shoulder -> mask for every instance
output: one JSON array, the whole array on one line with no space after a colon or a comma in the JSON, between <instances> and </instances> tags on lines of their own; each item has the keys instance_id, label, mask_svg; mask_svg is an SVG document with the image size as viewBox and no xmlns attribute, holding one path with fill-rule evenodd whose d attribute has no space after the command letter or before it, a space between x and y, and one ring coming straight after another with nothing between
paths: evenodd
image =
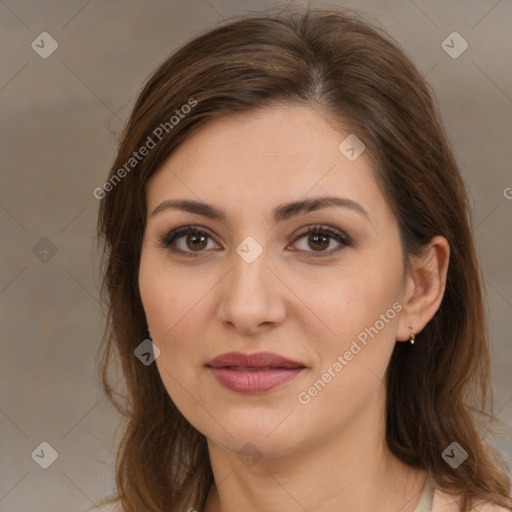
<instances>
[{"instance_id":1,"label":"shoulder","mask_svg":"<svg viewBox=\"0 0 512 512\"><path fill-rule=\"evenodd\" d=\"M440 490L436 489L433 496L432 508L431 512L459 512L459 504L461 497L459 496L447 493ZM479 504L472 508L472 512L510 512L510 509L497 505L495 505L489 502L485 502Z\"/></svg>"}]
</instances>

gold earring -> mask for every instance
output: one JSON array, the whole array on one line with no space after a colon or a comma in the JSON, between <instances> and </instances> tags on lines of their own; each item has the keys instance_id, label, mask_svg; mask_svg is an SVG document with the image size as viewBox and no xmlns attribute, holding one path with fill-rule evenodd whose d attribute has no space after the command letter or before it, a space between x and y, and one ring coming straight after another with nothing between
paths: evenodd
<instances>
[{"instance_id":1,"label":"gold earring","mask_svg":"<svg viewBox=\"0 0 512 512\"><path fill-rule=\"evenodd\" d=\"M415 341L415 336L413 332L411 331L410 341L411 345L413 345Z\"/></svg>"}]
</instances>

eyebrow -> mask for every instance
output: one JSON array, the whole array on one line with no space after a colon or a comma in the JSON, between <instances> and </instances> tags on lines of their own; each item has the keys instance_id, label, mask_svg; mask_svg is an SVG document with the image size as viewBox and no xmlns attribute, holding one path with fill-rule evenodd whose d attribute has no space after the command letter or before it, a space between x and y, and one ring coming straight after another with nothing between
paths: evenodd
<instances>
[{"instance_id":1,"label":"eyebrow","mask_svg":"<svg viewBox=\"0 0 512 512\"><path fill-rule=\"evenodd\" d=\"M284 221L292 217L321 209L332 207L339 207L351 210L365 217L371 222L369 215L362 205L348 198L333 196L322 196L304 200L291 202L280 205L273 209L272 213L276 222ZM226 222L226 215L222 210L215 206L204 202L186 199L175 199L164 201L152 211L151 218L159 213L168 209L179 209L187 212L204 216L214 220Z\"/></svg>"}]
</instances>

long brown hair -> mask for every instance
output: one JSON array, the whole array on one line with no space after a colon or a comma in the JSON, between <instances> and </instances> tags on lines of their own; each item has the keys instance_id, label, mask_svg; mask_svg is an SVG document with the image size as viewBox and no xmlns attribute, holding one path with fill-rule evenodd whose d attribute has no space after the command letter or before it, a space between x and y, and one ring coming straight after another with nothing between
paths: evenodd
<instances>
[{"instance_id":1,"label":"long brown hair","mask_svg":"<svg viewBox=\"0 0 512 512\"><path fill-rule=\"evenodd\" d=\"M213 480L206 440L180 413L166 391L155 364L144 366L134 355L134 350L147 336L145 316L138 288L138 269L146 218L145 183L175 149L199 127L220 116L290 103L314 106L325 114L325 120L355 134L363 141L380 187L398 219L404 256L419 255L433 236L442 235L449 241L451 251L446 288L440 309L419 335L412 351L405 343L396 343L387 372L387 443L393 454L408 465L428 470L437 487L463 496L461 511L466 512L479 498L510 507L510 483L503 463L481 440L476 416L488 418L492 396L489 377L490 361L482 282L472 234L472 220L466 190L433 99L435 94L395 41L387 34L348 9L285 8L230 19L189 41L161 64L141 91L124 131L107 183L94 194L101 197L97 234L103 243L102 292L107 319L100 369L102 387L126 421L116 460L117 497L125 511L182 511L190 507L202 508ZM442 453L454 440L468 452L468 459L455 470L442 458ZM112 383L111 362L120 361L125 393L118 393ZM149 149L142 158L138 152L143 146Z\"/></svg>"}]
</instances>

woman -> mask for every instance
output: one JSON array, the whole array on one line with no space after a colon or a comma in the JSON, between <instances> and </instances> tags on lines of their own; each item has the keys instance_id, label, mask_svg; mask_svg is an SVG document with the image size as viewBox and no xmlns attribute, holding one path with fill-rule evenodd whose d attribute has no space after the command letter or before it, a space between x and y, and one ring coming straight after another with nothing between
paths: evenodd
<instances>
[{"instance_id":1,"label":"woman","mask_svg":"<svg viewBox=\"0 0 512 512\"><path fill-rule=\"evenodd\" d=\"M103 387L127 420L118 456L116 474L119 501L125 511L223 511L332 510L424 512L482 510L500 512L511 506L509 481L503 466L478 436L487 423L477 424L472 411L483 411L490 398L488 346L481 285L465 188L426 82L393 40L350 12L289 9L233 19L195 38L169 57L150 78L136 102L108 180L94 192L101 200L98 229L105 244L104 291L109 313L102 369ZM107 370L115 348L118 352L129 398L124 405L116 401Z\"/></svg>"}]
</instances>

